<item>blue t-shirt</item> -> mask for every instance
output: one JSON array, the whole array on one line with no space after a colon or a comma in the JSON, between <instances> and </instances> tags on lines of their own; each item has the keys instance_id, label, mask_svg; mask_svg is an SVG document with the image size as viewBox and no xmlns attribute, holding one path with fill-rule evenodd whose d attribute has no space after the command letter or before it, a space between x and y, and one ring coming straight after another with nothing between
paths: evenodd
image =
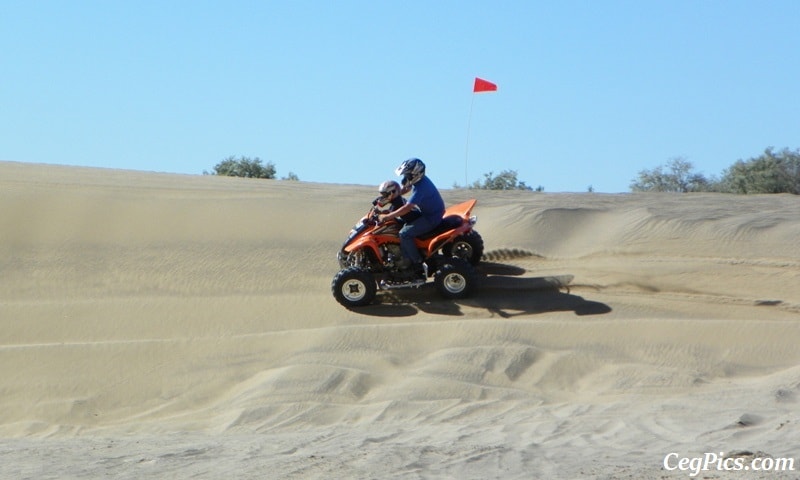
<instances>
[{"instance_id":1,"label":"blue t-shirt","mask_svg":"<svg viewBox=\"0 0 800 480\"><path fill-rule=\"evenodd\" d=\"M408 200L408 202L416 205L420 210L422 216L434 221L441 220L445 210L444 202L438 190L429 178L426 175L413 185L411 195Z\"/></svg>"}]
</instances>

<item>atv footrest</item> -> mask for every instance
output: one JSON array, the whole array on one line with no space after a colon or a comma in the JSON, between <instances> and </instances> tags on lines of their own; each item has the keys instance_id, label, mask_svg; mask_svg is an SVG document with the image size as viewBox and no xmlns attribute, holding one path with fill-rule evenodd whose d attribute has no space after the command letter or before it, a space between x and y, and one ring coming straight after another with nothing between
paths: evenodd
<instances>
[{"instance_id":1,"label":"atv footrest","mask_svg":"<svg viewBox=\"0 0 800 480\"><path fill-rule=\"evenodd\" d=\"M426 279L417 279L417 280L401 282L393 282L384 280L379 283L380 288L384 290L398 289L405 288L416 288L420 287L426 283Z\"/></svg>"}]
</instances>

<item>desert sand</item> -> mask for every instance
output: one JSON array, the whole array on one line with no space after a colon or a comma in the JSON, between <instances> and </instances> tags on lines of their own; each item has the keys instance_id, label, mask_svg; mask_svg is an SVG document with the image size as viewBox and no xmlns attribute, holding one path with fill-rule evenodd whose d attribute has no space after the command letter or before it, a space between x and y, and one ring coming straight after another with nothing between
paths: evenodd
<instances>
[{"instance_id":1,"label":"desert sand","mask_svg":"<svg viewBox=\"0 0 800 480\"><path fill-rule=\"evenodd\" d=\"M335 255L348 231L375 196L377 187L184 175L0 162L0 478L29 479L99 478L243 479L256 478L448 478L458 479L689 478L691 472L664 468L665 455L693 458L708 452L731 458L795 458L794 472L705 471L694 478L799 478L800 469L800 197L787 195L739 196L712 194L562 194L442 189L447 204L477 197L477 225L486 245L480 288L471 299L444 301L431 287L380 295L375 305L349 311L335 302L329 285L338 268ZM435 161L428 172L436 182Z\"/></svg>"}]
</instances>

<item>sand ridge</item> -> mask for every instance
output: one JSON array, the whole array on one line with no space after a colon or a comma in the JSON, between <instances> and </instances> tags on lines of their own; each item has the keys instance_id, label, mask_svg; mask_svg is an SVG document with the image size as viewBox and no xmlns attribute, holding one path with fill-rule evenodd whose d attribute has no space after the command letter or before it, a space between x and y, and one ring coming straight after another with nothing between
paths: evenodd
<instances>
[{"instance_id":1,"label":"sand ridge","mask_svg":"<svg viewBox=\"0 0 800 480\"><path fill-rule=\"evenodd\" d=\"M618 195L443 190L448 205L476 196L477 227L486 245L481 288L474 297L456 302L441 300L432 289L381 294L375 305L350 311L337 304L329 291L339 246L376 193L374 187L240 179L0 162L0 408L0 476L7 478L218 478L231 475L241 478L651 478L681 476L662 469L664 454L747 451L798 457L797 403L800 398L800 245L800 199L790 195L642 194ZM796 478L796 473L771 473L763 478ZM711 472L713 479L735 474Z\"/></svg>"}]
</instances>

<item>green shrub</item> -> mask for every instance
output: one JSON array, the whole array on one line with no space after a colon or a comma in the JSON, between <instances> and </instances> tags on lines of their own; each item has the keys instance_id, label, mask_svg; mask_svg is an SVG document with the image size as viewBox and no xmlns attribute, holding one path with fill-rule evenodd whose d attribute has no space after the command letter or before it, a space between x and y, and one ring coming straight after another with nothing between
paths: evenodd
<instances>
[{"instance_id":1,"label":"green shrub","mask_svg":"<svg viewBox=\"0 0 800 480\"><path fill-rule=\"evenodd\" d=\"M231 156L218 163L210 174L217 175L251 178L275 179L276 171L274 164L270 161L265 164L258 157L252 158L242 156L238 158ZM208 172L203 173L208 174Z\"/></svg>"}]
</instances>

